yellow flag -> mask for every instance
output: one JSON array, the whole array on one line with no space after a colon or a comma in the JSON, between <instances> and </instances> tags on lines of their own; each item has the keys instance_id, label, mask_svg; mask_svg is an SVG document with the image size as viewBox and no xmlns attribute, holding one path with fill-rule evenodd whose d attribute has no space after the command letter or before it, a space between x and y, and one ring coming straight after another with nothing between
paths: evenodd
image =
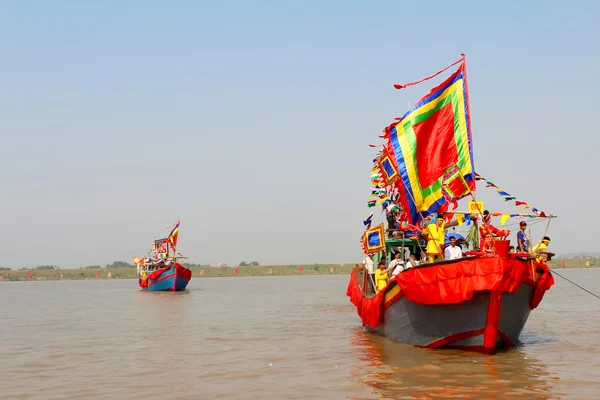
<instances>
[{"instance_id":1,"label":"yellow flag","mask_svg":"<svg viewBox=\"0 0 600 400\"><path fill-rule=\"evenodd\" d=\"M459 225L463 225L465 221L465 219L464 214L456 214L456 219L459 224Z\"/></svg>"},{"instance_id":2,"label":"yellow flag","mask_svg":"<svg viewBox=\"0 0 600 400\"><path fill-rule=\"evenodd\" d=\"M586 263L586 267L589 267L590 264L588 260Z\"/></svg>"},{"instance_id":3,"label":"yellow flag","mask_svg":"<svg viewBox=\"0 0 600 400\"><path fill-rule=\"evenodd\" d=\"M510 214L502 214L501 219L501 225L503 226L508 219L510 218Z\"/></svg>"},{"instance_id":4,"label":"yellow flag","mask_svg":"<svg viewBox=\"0 0 600 400\"><path fill-rule=\"evenodd\" d=\"M532 206L526 205L520 208L523 209L527 209L532 208Z\"/></svg>"}]
</instances>

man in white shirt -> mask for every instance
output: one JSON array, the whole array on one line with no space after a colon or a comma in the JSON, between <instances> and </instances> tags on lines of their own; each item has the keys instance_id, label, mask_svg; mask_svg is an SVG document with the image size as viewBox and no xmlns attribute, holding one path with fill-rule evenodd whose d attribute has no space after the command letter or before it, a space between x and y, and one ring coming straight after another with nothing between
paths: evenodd
<instances>
[{"instance_id":1,"label":"man in white shirt","mask_svg":"<svg viewBox=\"0 0 600 400\"><path fill-rule=\"evenodd\" d=\"M409 259L409 260L406 265L405 269L413 268L419 265L419 263L414 254L410 254Z\"/></svg>"},{"instance_id":2,"label":"man in white shirt","mask_svg":"<svg viewBox=\"0 0 600 400\"><path fill-rule=\"evenodd\" d=\"M375 292L374 285L374 262L372 258L372 254L367 254L364 259L362 263L367 273L368 287L368 294L373 293Z\"/></svg>"},{"instance_id":3,"label":"man in white shirt","mask_svg":"<svg viewBox=\"0 0 600 400\"><path fill-rule=\"evenodd\" d=\"M401 252L396 252L394 260L391 261L388 267L389 269L393 271L391 275L391 279L397 275L402 271L404 270L404 262L401 258Z\"/></svg>"},{"instance_id":4,"label":"man in white shirt","mask_svg":"<svg viewBox=\"0 0 600 400\"><path fill-rule=\"evenodd\" d=\"M456 241L455 237L450 237L450 245L446 248L444 252L444 256L445 260L449 260L458 259L462 257L463 255L461 248L458 246L456 246Z\"/></svg>"}]
</instances>

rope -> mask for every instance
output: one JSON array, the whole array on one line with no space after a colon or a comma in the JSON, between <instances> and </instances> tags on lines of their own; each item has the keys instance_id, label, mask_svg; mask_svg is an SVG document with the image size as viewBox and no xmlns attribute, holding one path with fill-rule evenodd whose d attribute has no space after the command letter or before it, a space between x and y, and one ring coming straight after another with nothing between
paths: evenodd
<instances>
[{"instance_id":1,"label":"rope","mask_svg":"<svg viewBox=\"0 0 600 400\"><path fill-rule=\"evenodd\" d=\"M457 64L462 63L465 61L465 55L461 53L461 57L460 59L441 70L432 75L420 80L402 85L398 84L394 84L394 87L399 90L403 88L404 88L418 84L431 79L435 77L448 69L453 66Z\"/></svg>"},{"instance_id":2,"label":"rope","mask_svg":"<svg viewBox=\"0 0 600 400\"><path fill-rule=\"evenodd\" d=\"M588 290L570 280L556 272L556 270L552 269L551 271L562 278L569 282L575 286L579 288L593 296L599 299L600 299L600 296L599 296Z\"/></svg>"}]
</instances>

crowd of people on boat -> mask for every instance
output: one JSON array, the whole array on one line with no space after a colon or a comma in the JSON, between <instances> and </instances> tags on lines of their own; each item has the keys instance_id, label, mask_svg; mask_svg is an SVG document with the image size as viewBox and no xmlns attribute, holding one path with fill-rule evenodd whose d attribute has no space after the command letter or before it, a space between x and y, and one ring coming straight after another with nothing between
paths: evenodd
<instances>
[{"instance_id":1,"label":"crowd of people on boat","mask_svg":"<svg viewBox=\"0 0 600 400\"><path fill-rule=\"evenodd\" d=\"M175 266L176 260L172 258L168 259L164 258L158 259L159 260L149 257L143 257L137 265L137 271L139 279L145 280L149 274L153 272L169 266Z\"/></svg>"},{"instance_id":2,"label":"crowd of people on boat","mask_svg":"<svg viewBox=\"0 0 600 400\"><path fill-rule=\"evenodd\" d=\"M427 241L424 251L420 251L420 257L411 253L407 247L395 251L391 262L387 265L385 257L378 262L377 269L374 268L373 254L366 254L362 264L367 275L371 292L380 290L386 286L388 281L403 271L424 264L434 263L438 261L459 259L466 256L465 252L454 236L449 237L448 243L446 243L446 229L460 224L456 219L446 223L445 215L439 214L433 222L425 226L420 236ZM550 239L547 235L535 246L531 248L531 238L526 234L527 222L521 220L516 237L516 246L509 246L509 252L524 257L533 257L539 261L546 261L552 254L547 251ZM491 215L486 211L481 219L482 223L479 227L479 252L490 253L495 253L495 241L499 239L504 240L510 236L510 230L501 230L491 224ZM398 225L392 225L395 221L389 218L391 212L387 215L388 225L388 231L392 236ZM463 245L468 248L468 242L462 241ZM477 216L472 216L473 220L477 220ZM404 252L404 259L401 258Z\"/></svg>"}]
</instances>

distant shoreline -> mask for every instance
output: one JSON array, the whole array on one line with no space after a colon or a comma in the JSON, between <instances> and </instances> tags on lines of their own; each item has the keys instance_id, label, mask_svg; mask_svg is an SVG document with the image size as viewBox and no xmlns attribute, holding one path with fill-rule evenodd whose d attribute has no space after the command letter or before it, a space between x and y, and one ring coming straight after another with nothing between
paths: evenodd
<instances>
[{"instance_id":1,"label":"distant shoreline","mask_svg":"<svg viewBox=\"0 0 600 400\"><path fill-rule=\"evenodd\" d=\"M192 271L192 279L215 277L272 276L313 275L330 275L349 274L356 264L313 264L311 265L284 265L262 266L225 266L189 267ZM104 268L61 269L42 269L12 270L0 271L0 275L3 275L3 281L29 281L31 272L34 280L62 280L72 280L107 279L137 279L137 269L133 267L117 268ZM238 274L234 273L238 269Z\"/></svg>"},{"instance_id":2,"label":"distant shoreline","mask_svg":"<svg viewBox=\"0 0 600 400\"><path fill-rule=\"evenodd\" d=\"M192 279L215 277L272 276L313 275L332 275L349 274L358 263L348 264L328 264L294 265L250 266L209 266L203 267L197 266L189 267L192 271ZM0 275L4 276L0 282L7 281L28 281L32 272L34 280L40 281L55 280L65 280L115 279L137 279L137 269L132 267L118 268L101 268L58 269L54 270L38 269L16 270L0 270ZM562 259L555 259L548 263L551 269L588 268L600 268L600 258L589 258L565 259L565 267L562 266ZM237 268L238 274L234 274Z\"/></svg>"}]
</instances>

